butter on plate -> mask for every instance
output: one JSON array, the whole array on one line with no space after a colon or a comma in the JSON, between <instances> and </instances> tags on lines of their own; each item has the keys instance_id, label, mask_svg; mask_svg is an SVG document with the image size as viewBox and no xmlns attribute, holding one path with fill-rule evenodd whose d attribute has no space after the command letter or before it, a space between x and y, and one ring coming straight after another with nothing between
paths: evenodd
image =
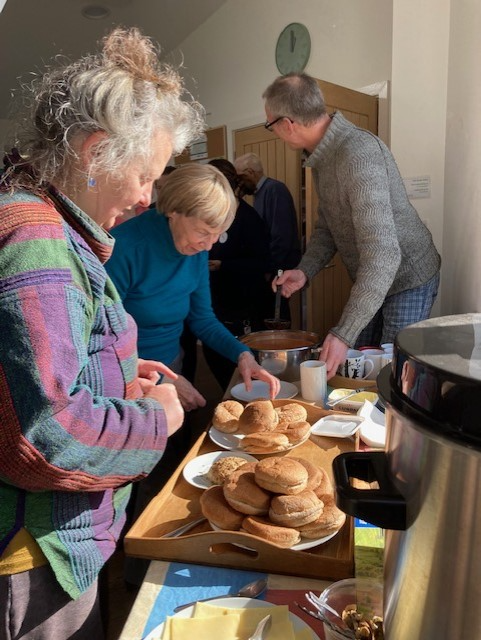
<instances>
[{"instance_id":1,"label":"butter on plate","mask_svg":"<svg viewBox=\"0 0 481 640\"><path fill-rule=\"evenodd\" d=\"M259 621L267 615L271 615L272 619L271 627L267 635L267 640L313 640L314 634L306 627L294 630L287 605L282 605L267 607L260 606L241 608L233 608L198 602L195 606L191 619L174 616L166 619L161 640L211 640L216 637L226 640L243 640L253 633Z\"/></svg>"}]
</instances>

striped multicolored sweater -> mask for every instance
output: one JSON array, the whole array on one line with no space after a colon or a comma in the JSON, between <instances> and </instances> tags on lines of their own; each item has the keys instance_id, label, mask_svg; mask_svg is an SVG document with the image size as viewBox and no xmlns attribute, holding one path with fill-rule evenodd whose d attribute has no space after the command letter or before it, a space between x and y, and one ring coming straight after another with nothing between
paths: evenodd
<instances>
[{"instance_id":1,"label":"striped multicolored sweater","mask_svg":"<svg viewBox=\"0 0 481 640\"><path fill-rule=\"evenodd\" d=\"M167 433L164 410L155 400L142 398L137 379L136 325L124 309L103 265L112 250L114 239L60 193L44 198L19 190L13 194L0 193L0 463L0 554L23 526L38 543L65 591L75 599L95 581L103 564L113 552L125 520L125 509L130 493L131 481L145 477L159 460L166 445Z\"/></svg>"}]
</instances>

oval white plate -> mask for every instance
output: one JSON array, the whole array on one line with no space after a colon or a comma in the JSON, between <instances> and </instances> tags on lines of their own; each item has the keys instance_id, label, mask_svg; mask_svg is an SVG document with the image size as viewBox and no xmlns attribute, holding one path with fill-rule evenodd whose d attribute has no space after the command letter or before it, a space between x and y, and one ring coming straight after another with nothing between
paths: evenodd
<instances>
[{"instance_id":1,"label":"oval white plate","mask_svg":"<svg viewBox=\"0 0 481 640\"><path fill-rule=\"evenodd\" d=\"M311 433L320 436L343 438L349 437L355 434L360 427L364 419L363 417L356 415L349 416L340 414L334 415L325 416L313 424L311 429Z\"/></svg>"},{"instance_id":2,"label":"oval white plate","mask_svg":"<svg viewBox=\"0 0 481 640\"><path fill-rule=\"evenodd\" d=\"M244 434L227 434L219 431L215 427L211 426L209 430L209 437L215 444L225 449L236 452L243 451L240 447L240 441L244 438ZM267 452L269 451L255 453L256 455L260 455L272 453L277 453L282 454L286 451L288 451L297 447L304 443L310 437L310 431L307 436L301 441L286 448L281 451L277 451Z\"/></svg>"},{"instance_id":3,"label":"oval white plate","mask_svg":"<svg viewBox=\"0 0 481 640\"><path fill-rule=\"evenodd\" d=\"M233 397L244 402L249 402L258 399L270 399L269 387L266 382L259 380L252 380L252 389L248 392L243 382L233 386L230 392ZM295 397L299 392L297 386L292 383L285 381L281 381L281 387L276 399L289 399Z\"/></svg>"},{"instance_id":4,"label":"oval white plate","mask_svg":"<svg viewBox=\"0 0 481 640\"><path fill-rule=\"evenodd\" d=\"M211 604L221 607L226 607L234 609L272 607L277 605L264 601L250 598L234 597L227 597L214 600ZM289 618L295 631L299 631L305 628L310 630L313 640L320 640L309 625L296 615L289 612ZM159 640L163 631L164 623L162 623L148 634L143 640ZM175 617L190 618L194 610L194 606L185 609L175 614Z\"/></svg>"},{"instance_id":5,"label":"oval white plate","mask_svg":"<svg viewBox=\"0 0 481 640\"><path fill-rule=\"evenodd\" d=\"M383 449L385 447L386 439L386 427L369 420L365 420L361 426L360 431L360 438L370 447Z\"/></svg>"},{"instance_id":6,"label":"oval white plate","mask_svg":"<svg viewBox=\"0 0 481 640\"><path fill-rule=\"evenodd\" d=\"M220 458L230 457L234 454L226 451L222 452L217 451L208 453L198 456L187 463L183 469L183 478L192 485L199 488L204 489L210 488L214 484L206 475L213 463ZM243 458L247 461L252 461L257 462L256 458L249 454L244 452L237 452L235 456Z\"/></svg>"},{"instance_id":7,"label":"oval white plate","mask_svg":"<svg viewBox=\"0 0 481 640\"><path fill-rule=\"evenodd\" d=\"M289 548L289 550L296 551L301 551L309 549L327 542L336 535L340 530L339 530L326 536L317 539L313 539L301 538L301 542L298 543ZM215 531L223 531L221 529L209 521L208 521L211 528ZM249 549L249 547L242 545L237 544L239 543L232 543L244 548ZM259 539L264 540L260 536ZM268 542L267 539L263 541Z\"/></svg>"}]
</instances>

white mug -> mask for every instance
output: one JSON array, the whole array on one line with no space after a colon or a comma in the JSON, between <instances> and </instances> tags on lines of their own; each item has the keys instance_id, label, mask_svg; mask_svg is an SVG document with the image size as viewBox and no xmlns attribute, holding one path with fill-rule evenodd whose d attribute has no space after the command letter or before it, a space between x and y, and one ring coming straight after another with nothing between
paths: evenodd
<instances>
[{"instance_id":1,"label":"white mug","mask_svg":"<svg viewBox=\"0 0 481 640\"><path fill-rule=\"evenodd\" d=\"M318 360L307 360L300 363L301 394L304 399L310 402L320 403L324 406L327 392L326 362Z\"/></svg>"},{"instance_id":2,"label":"white mug","mask_svg":"<svg viewBox=\"0 0 481 640\"><path fill-rule=\"evenodd\" d=\"M373 364L370 362L366 362L364 352L356 349L349 349L347 352L345 362L339 366L338 372L342 376L354 379L363 379L368 377L373 368ZM366 373L366 367L368 370Z\"/></svg>"},{"instance_id":3,"label":"white mug","mask_svg":"<svg viewBox=\"0 0 481 640\"><path fill-rule=\"evenodd\" d=\"M368 362L372 363L372 368L370 372L365 376L367 379L374 380L376 379L381 369L384 365L384 360L386 353L381 349L376 349L362 349L361 350L365 357L365 366Z\"/></svg>"}]
</instances>

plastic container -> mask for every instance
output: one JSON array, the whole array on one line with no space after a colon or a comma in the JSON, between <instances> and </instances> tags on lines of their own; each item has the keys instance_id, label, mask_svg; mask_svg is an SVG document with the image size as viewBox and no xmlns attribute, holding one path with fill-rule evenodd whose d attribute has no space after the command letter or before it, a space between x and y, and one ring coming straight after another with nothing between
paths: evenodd
<instances>
[{"instance_id":1,"label":"plastic container","mask_svg":"<svg viewBox=\"0 0 481 640\"><path fill-rule=\"evenodd\" d=\"M339 581L332 584L326 589L322 593L320 597L321 602L328 605L337 611L341 616L344 609L349 606L355 604L358 612L363 613L366 619L369 620L376 616L382 617L383 613L383 591L382 584L375 579L367 578L351 578ZM324 632L326 640L345 640L345 636L337 632L324 621ZM341 629L349 629L347 625L328 610L323 611L326 618Z\"/></svg>"}]
</instances>

